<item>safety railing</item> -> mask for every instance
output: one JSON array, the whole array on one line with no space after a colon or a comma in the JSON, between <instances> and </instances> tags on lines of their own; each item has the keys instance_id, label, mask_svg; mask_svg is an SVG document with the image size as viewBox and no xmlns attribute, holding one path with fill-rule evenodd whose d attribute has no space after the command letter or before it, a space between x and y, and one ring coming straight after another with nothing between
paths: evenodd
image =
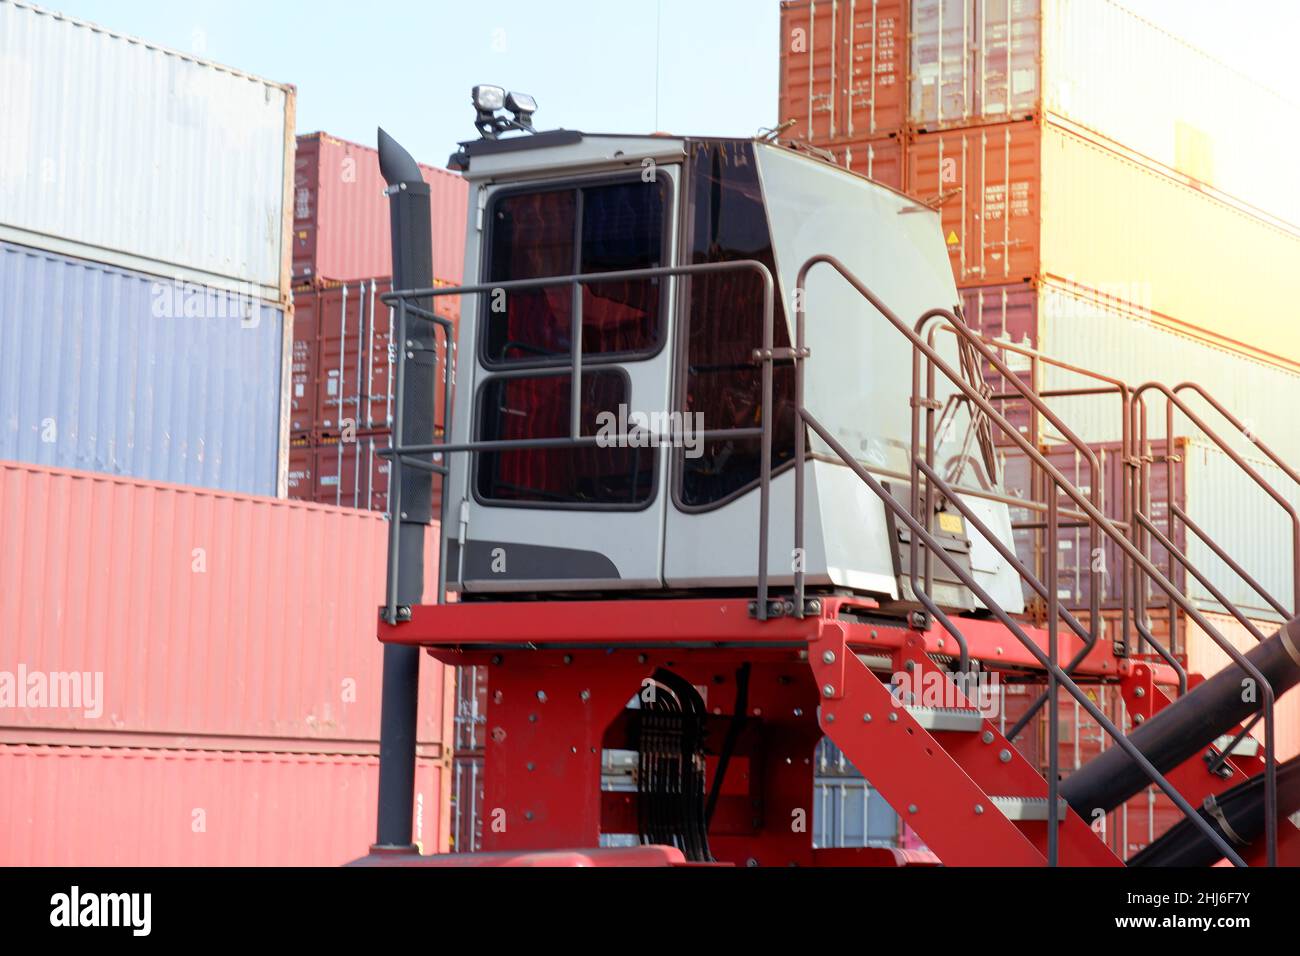
<instances>
[{"instance_id":1,"label":"safety railing","mask_svg":"<svg viewBox=\"0 0 1300 956\"><path fill-rule=\"evenodd\" d=\"M378 453L391 461L386 592L383 620L396 625L409 610L400 606L397 593L400 567L399 522L407 518L403 510L403 478L407 467L449 478L450 454L542 449L592 447L604 442L622 442L634 436L584 435L581 414L583 352L581 287L584 283L676 278L715 273L746 271L755 274L763 284L763 318L762 347L752 357L761 367L760 425L703 431L697 436L701 442L720 439L759 438L761 447L760 504L757 581L759 597L756 610L760 619L768 617L768 543L771 473L773 362L793 358L792 349L774 349L774 281L769 269L761 261L744 260L580 274L387 292L380 299L396 309L393 341L397 345L394 390L393 444ZM445 419L450 423L453 410L453 323L416 303L438 297L491 295L569 285L572 291L569 364L571 406L568 436L539 438L403 444L406 394L407 361L414 358L413 343L407 339L408 323L411 318L434 327L444 338L447 360L441 364ZM451 496L442 494L438 546L437 603L446 603L447 533Z\"/></svg>"},{"instance_id":2,"label":"safety railing","mask_svg":"<svg viewBox=\"0 0 1300 956\"><path fill-rule=\"evenodd\" d=\"M1069 676L1087 652L1087 648L1060 667L1058 620L1092 648L1099 616L1092 612L1087 630L1059 601L1056 591L1033 574L962 499L962 495L1008 501L1005 496L952 486L933 466L934 407L928 408L926 452L919 453L920 404L913 404L913 449L908 476L915 496L924 484L928 509L936 492L943 494L1048 605L1048 649L1046 653L939 544L930 531L820 424L804 404L805 363L807 356L803 287L808 270L820 262L831 266L912 342L916 362L923 355L928 365L932 393L935 369L951 381L971 408L1008 435L1055 487L1075 503L1075 515L1121 548L1122 554L1176 602L1263 689L1266 732L1266 833L1270 865L1276 859L1276 779L1272 742L1273 692L1264 676L1212 627L1148 558L999 413L982 390L950 367L928 341L901 321L833 256L813 256L799 271L796 303L797 333L794 348L774 349L773 277L765 265L755 260L638 269L388 292L380 298L395 309L394 336L396 355L392 446L378 453L391 460L389 546L384 621L398 624L410 610L400 605L397 594L400 560L398 524L406 519L402 499L406 468L448 477L453 454L532 449L591 447L611 436L583 435L581 418L582 336L581 294L572 296L570 364L571 384L571 414L569 435L543 438L402 444L408 360L416 354L407 334L411 319L430 325L443 336L445 360L443 364L444 413L449 423L453 413L453 323L416 303L442 296L470 296L568 285L577 292L584 283L679 277L730 271L751 271L763 282L763 339L752 359L762 367L759 426L703 431L700 440L760 439L759 518L756 616L762 621L771 613L768 577L772 463L772 379L776 360L794 362L797 416L832 449L841 462L855 472L912 533L910 580L916 598L958 643L962 669L969 668L968 644L957 625L929 595L935 556L999 619L1039 662L1048 676L1048 699L1062 686L1194 824L1237 866L1245 862L1108 719ZM1094 453L952 312L932 309L917 324L918 331L931 321L941 320L1013 384L1023 397L1088 459L1092 475L1098 474ZM1059 713L1049 708L1050 744L1048 858L1053 865L1057 859ZM795 440L795 549L803 548L806 430L798 427ZM1042 507L1046 512L1048 580L1054 583L1061 510L1055 490ZM446 601L447 535L451 497L445 493L441 500L437 603ZM800 563L794 570L794 614L804 614L805 573ZM924 586L918 570L921 544L926 550ZM1176 659L1161 654L1186 679ZM1147 633L1145 638L1159 652L1159 643Z\"/></svg>"},{"instance_id":3,"label":"safety railing","mask_svg":"<svg viewBox=\"0 0 1300 956\"><path fill-rule=\"evenodd\" d=\"M1048 699L1056 701L1058 687L1064 688L1129 758L1234 865L1245 866L1243 859L1087 696L1059 663L1058 619L1062 617L1055 585L1055 569L1059 529L1058 492L1063 492L1103 535L1110 539L1143 574L1157 584L1261 689L1265 729L1265 831L1269 866L1276 863L1276 761L1272 743L1274 691L1261 672L1211 625L1198 610L1155 565L993 407L981 389L965 381L925 338L902 321L834 256L816 255L805 261L798 272L795 291L796 337L794 352L796 415L851 470L912 533L912 558L909 569L913 593L961 648L963 665L967 662L966 642L957 627L920 586L918 547L926 545L928 567L935 556L1020 641L1048 674ZM914 402L912 463L914 491L924 477L928 503L936 490L1012 565L1031 588L1048 599L1048 647L1045 653L1020 625L930 533L928 507L924 524L902 504L852 455L808 409L805 402L806 324L806 279L811 268L823 263L834 270L911 342L914 356L918 353L947 378L971 406L1004 432L1056 486L1048 498L1048 587L1027 570L1009 546L1001 542L933 466L933 449L919 450L919 408ZM954 313L937 308L922 316L918 328L932 318L946 319L953 331L1020 390L1025 399L1075 442L1079 440ZM1048 863L1055 866L1058 856L1059 708L1049 707ZM798 427L795 440L795 550L803 548L807 432ZM804 611L805 573L800 565L795 569L793 606L797 615Z\"/></svg>"}]
</instances>

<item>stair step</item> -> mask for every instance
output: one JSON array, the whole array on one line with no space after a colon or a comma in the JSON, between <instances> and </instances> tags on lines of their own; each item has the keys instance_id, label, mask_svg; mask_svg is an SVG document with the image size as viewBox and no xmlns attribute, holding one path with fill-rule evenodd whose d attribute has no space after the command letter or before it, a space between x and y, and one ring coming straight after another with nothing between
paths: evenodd
<instances>
[{"instance_id":1,"label":"stair step","mask_svg":"<svg viewBox=\"0 0 1300 956\"><path fill-rule=\"evenodd\" d=\"M1011 821L1044 821L1048 819L1049 802L1047 797L1015 796L991 796L990 801ZM1058 798L1058 822L1064 820L1069 812L1065 799Z\"/></svg>"},{"instance_id":2,"label":"stair step","mask_svg":"<svg viewBox=\"0 0 1300 956\"><path fill-rule=\"evenodd\" d=\"M923 729L938 731L978 732L982 729L984 718L978 711L966 708L941 708L909 706L907 710Z\"/></svg>"}]
</instances>

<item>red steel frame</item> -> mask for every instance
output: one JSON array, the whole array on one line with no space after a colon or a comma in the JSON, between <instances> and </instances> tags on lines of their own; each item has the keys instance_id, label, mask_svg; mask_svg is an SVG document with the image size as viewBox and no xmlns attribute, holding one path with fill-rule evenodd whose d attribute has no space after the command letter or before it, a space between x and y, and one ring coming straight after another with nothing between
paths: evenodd
<instances>
[{"instance_id":1,"label":"red steel frame","mask_svg":"<svg viewBox=\"0 0 1300 956\"><path fill-rule=\"evenodd\" d=\"M720 735L731 720L737 666L751 664L747 716L757 719L742 737L728 771L709 836L717 860L740 865L901 865L897 855L813 849L811 835L812 755L823 733L832 737L945 863L1043 865L1046 824L1012 823L998 812L973 809L991 793L1038 793L1044 779L987 721L985 735L925 732L856 655L885 658L890 674L907 669L945 673L929 656L954 653L950 637L935 624L916 630L900 619L865 619L881 612L871 599L830 596L817 599L814 613L759 621L746 598L717 598L524 602L466 602L412 607L409 621L379 624L381 641L424 647L443 663L490 667L483 850L519 853L598 846L601 832L635 832L635 794L601 792L601 749L617 738L624 707L658 666L670 668L701 689ZM996 621L962 619L971 657L998 671L1042 673L1040 663ZM1178 675L1164 664L1117 657L1110 642L1099 642L1073 672L1079 682L1130 682L1138 675L1151 686L1177 687ZM1119 861L1072 812L1062 822L1061 863L1115 866ZM1062 666L1082 644L1076 639L1059 641ZM1028 630L1041 648L1049 643L1045 630ZM866 721L849 707L870 709L877 719ZM935 862L925 854L907 864Z\"/></svg>"}]
</instances>

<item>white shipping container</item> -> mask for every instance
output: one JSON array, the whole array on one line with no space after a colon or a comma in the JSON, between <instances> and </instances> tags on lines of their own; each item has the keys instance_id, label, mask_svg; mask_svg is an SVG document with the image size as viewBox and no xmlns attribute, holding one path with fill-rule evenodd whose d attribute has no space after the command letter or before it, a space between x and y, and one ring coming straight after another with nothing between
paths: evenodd
<instances>
[{"instance_id":1,"label":"white shipping container","mask_svg":"<svg viewBox=\"0 0 1300 956\"><path fill-rule=\"evenodd\" d=\"M911 24L909 121L922 130L1018 119L1040 111L1055 114L1290 223L1300 223L1300 183L1279 173L1279 165L1300 150L1300 104L1263 86L1110 0L913 0ZM1260 30L1268 27L1267 15L1224 7L1224 16L1258 17Z\"/></svg>"},{"instance_id":2,"label":"white shipping container","mask_svg":"<svg viewBox=\"0 0 1300 956\"><path fill-rule=\"evenodd\" d=\"M289 283L293 135L295 94L293 86L274 83L12 0L0 0L0 239L166 277L174 277L285 304Z\"/></svg>"},{"instance_id":3,"label":"white shipping container","mask_svg":"<svg viewBox=\"0 0 1300 956\"><path fill-rule=\"evenodd\" d=\"M1035 346L1043 355L1127 382L1134 387L1153 380L1172 386L1189 381L1199 384L1252 430L1253 434L1294 466L1300 466L1300 429L1295 429L1294 410L1300 403L1300 374L1175 331L1148 316L1108 301L1042 282L1035 288L1022 284L965 290L967 319L987 333ZM1123 415L1118 397L1109 395L1049 399L1049 406L1087 443L1120 441ZM1182 393L1188 404L1207 424L1229 440L1234 450L1260 456L1247 440L1194 395ZM1040 391L1086 387L1096 382L1045 363L1039 385ZM1147 392L1148 433L1154 439L1165 435L1165 407L1158 393ZM1195 427L1179 414L1176 418L1176 434L1195 434ZM1011 331L1004 315L1019 308L1030 313L1014 321L1016 329ZM1027 371L1027 360L1009 354L1008 365ZM1049 433L1046 437L1053 445L1060 442Z\"/></svg>"}]
</instances>

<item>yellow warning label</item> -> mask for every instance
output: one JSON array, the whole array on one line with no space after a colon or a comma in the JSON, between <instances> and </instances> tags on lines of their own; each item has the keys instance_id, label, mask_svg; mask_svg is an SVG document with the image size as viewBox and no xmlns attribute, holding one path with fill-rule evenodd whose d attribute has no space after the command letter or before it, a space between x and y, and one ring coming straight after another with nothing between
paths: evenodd
<instances>
[{"instance_id":1,"label":"yellow warning label","mask_svg":"<svg viewBox=\"0 0 1300 956\"><path fill-rule=\"evenodd\" d=\"M946 512L940 512L938 516L940 529L944 532L958 534L962 533L964 526L962 516L958 514Z\"/></svg>"},{"instance_id":2,"label":"yellow warning label","mask_svg":"<svg viewBox=\"0 0 1300 956\"><path fill-rule=\"evenodd\" d=\"M957 245L959 241L958 237L954 230L950 232L947 237L946 241L948 245Z\"/></svg>"}]
</instances>

